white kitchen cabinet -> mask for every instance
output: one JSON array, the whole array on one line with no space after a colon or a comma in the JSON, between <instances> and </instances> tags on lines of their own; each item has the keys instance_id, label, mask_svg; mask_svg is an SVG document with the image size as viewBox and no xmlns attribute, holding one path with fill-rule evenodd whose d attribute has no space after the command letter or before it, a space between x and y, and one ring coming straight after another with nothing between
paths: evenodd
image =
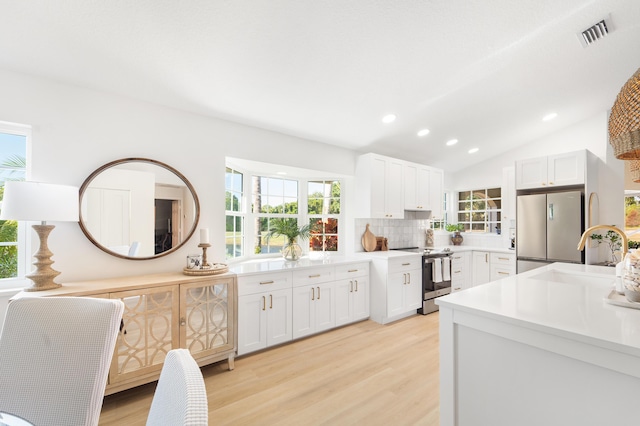
<instances>
[{"instance_id":1,"label":"white kitchen cabinet","mask_svg":"<svg viewBox=\"0 0 640 426\"><path fill-rule=\"evenodd\" d=\"M238 355L241 355L292 340L293 336L292 329L292 299L291 272L285 273L261 274L238 277Z\"/></svg>"},{"instance_id":2,"label":"white kitchen cabinet","mask_svg":"<svg viewBox=\"0 0 640 426\"><path fill-rule=\"evenodd\" d=\"M431 189L430 184L431 176L431 168L420 164L406 162L404 165L404 196L405 210L418 211L425 211L431 209Z\"/></svg>"},{"instance_id":3,"label":"white kitchen cabinet","mask_svg":"<svg viewBox=\"0 0 640 426\"><path fill-rule=\"evenodd\" d=\"M415 314L421 306L422 300L422 255L417 254L388 258L372 258L371 281L371 320L384 324Z\"/></svg>"},{"instance_id":4,"label":"white kitchen cabinet","mask_svg":"<svg viewBox=\"0 0 640 426\"><path fill-rule=\"evenodd\" d=\"M454 252L451 257L451 288L452 292L460 291L471 287L470 272L470 252Z\"/></svg>"},{"instance_id":5,"label":"white kitchen cabinet","mask_svg":"<svg viewBox=\"0 0 640 426\"><path fill-rule=\"evenodd\" d=\"M490 276L490 280L493 281L513 275L515 275L516 271L516 258L515 254L509 253L496 253L492 252L490 258L490 267L491 271Z\"/></svg>"},{"instance_id":6,"label":"white kitchen cabinet","mask_svg":"<svg viewBox=\"0 0 640 426\"><path fill-rule=\"evenodd\" d=\"M404 166L404 196L405 210L416 211L431 211L431 217L438 218L442 217L443 191L443 171L432 167L415 163L406 162Z\"/></svg>"},{"instance_id":7,"label":"white kitchen cabinet","mask_svg":"<svg viewBox=\"0 0 640 426\"><path fill-rule=\"evenodd\" d=\"M385 218L400 219L404 218L404 206L403 175L404 161L370 153L360 156L357 161L356 170L357 189L356 194L357 201L356 206L356 217L369 218Z\"/></svg>"},{"instance_id":8,"label":"white kitchen cabinet","mask_svg":"<svg viewBox=\"0 0 640 426\"><path fill-rule=\"evenodd\" d=\"M485 251L472 251L472 282L473 286L474 286L486 283L491 280L490 257L490 253Z\"/></svg>"},{"instance_id":9,"label":"white kitchen cabinet","mask_svg":"<svg viewBox=\"0 0 640 426\"><path fill-rule=\"evenodd\" d=\"M430 179L430 203L431 217L440 219L443 218L443 195L444 177L444 173L442 169L431 168Z\"/></svg>"},{"instance_id":10,"label":"white kitchen cabinet","mask_svg":"<svg viewBox=\"0 0 640 426\"><path fill-rule=\"evenodd\" d=\"M555 155L528 159L516 161L516 189L523 189L556 187L572 185L581 185L585 183L586 151L582 150Z\"/></svg>"},{"instance_id":11,"label":"white kitchen cabinet","mask_svg":"<svg viewBox=\"0 0 640 426\"><path fill-rule=\"evenodd\" d=\"M293 338L299 338L335 327L335 290L334 277L335 271L333 267L317 267L293 271L292 275L293 279Z\"/></svg>"},{"instance_id":12,"label":"white kitchen cabinet","mask_svg":"<svg viewBox=\"0 0 640 426\"><path fill-rule=\"evenodd\" d=\"M335 299L335 325L339 326L368 318L370 314L369 279L369 263L362 263L353 265L336 266Z\"/></svg>"}]
</instances>

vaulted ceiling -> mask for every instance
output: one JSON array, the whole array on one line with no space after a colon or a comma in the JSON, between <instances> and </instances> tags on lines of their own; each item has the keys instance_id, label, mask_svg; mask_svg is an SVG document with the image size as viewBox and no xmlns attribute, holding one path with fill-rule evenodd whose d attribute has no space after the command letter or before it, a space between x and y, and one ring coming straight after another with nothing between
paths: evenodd
<instances>
[{"instance_id":1,"label":"vaulted ceiling","mask_svg":"<svg viewBox=\"0 0 640 426\"><path fill-rule=\"evenodd\" d=\"M275 0L189 0L117 0L0 0L0 67L169 106L365 152L372 151L456 171L610 109L621 86L640 66L640 2L636 0ZM578 34L605 18L609 34L585 48ZM380 120L392 112L398 118L387 125ZM542 117L553 112L558 114L554 120L543 122ZM427 127L430 133L418 138L417 132ZM450 147L444 144L454 138L460 142ZM475 154L467 154L470 148L480 148Z\"/></svg>"}]
</instances>

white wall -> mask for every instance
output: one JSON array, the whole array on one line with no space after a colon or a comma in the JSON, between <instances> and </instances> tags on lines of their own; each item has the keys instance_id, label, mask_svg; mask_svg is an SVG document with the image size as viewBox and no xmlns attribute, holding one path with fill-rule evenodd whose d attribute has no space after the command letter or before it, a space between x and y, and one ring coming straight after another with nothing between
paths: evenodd
<instances>
[{"instance_id":1,"label":"white wall","mask_svg":"<svg viewBox=\"0 0 640 426\"><path fill-rule=\"evenodd\" d=\"M523 146L515 148L501 155L470 168L458 172L450 176L451 180L446 182L446 190L455 191L498 186L502 184L502 171L504 167L513 166L516 160L538 157L583 149L587 149L597 156L599 161L598 174L598 193L600 208L599 222L624 226L624 161L619 160L614 157L608 139L608 112L603 112L593 117L569 127L561 131Z\"/></svg>"},{"instance_id":2,"label":"white wall","mask_svg":"<svg viewBox=\"0 0 640 426\"><path fill-rule=\"evenodd\" d=\"M355 152L294 137L154 105L7 71L0 71L0 120L33 126L30 162L32 180L80 186L88 175L105 163L125 157L145 157L163 162L182 172L195 188L201 204L199 228L209 228L213 247L208 253L212 261L224 261L224 184L225 156L296 166L307 163L315 169L345 175L353 175L355 165ZM121 259L108 255L91 244L81 231L77 223L57 223L49 239L49 246L54 255L54 268L62 272L59 282L164 272L182 270L187 254L197 250L198 235L175 253L154 260L138 261ZM347 220L344 236L353 235L352 220Z\"/></svg>"}]
</instances>

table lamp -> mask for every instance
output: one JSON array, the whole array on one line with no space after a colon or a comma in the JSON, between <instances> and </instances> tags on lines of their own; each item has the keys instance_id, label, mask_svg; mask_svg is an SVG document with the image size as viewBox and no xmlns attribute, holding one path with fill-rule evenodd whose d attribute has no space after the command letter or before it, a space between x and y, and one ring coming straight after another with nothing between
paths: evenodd
<instances>
[{"instance_id":1,"label":"table lamp","mask_svg":"<svg viewBox=\"0 0 640 426\"><path fill-rule=\"evenodd\" d=\"M6 181L4 188L4 194L0 214L0 220L37 221L41 221L40 225L34 223L33 228L40 238L40 245L38 251L32 256L37 260L32 263L37 268L25 276L33 282L33 286L23 289L27 291L37 291L53 289L62 286L53 280L61 273L50 267L55 262L50 258L53 254L49 249L47 243L48 236L55 226L46 224L47 221L79 221L79 191L77 187L62 185L21 181Z\"/></svg>"}]
</instances>

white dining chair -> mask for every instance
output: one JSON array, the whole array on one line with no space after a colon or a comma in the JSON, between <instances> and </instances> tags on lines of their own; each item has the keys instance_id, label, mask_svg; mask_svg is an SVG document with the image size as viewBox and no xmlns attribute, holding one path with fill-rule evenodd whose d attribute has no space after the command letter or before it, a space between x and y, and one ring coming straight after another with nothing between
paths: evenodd
<instances>
[{"instance_id":1,"label":"white dining chair","mask_svg":"<svg viewBox=\"0 0 640 426\"><path fill-rule=\"evenodd\" d=\"M9 302L0 338L0 411L18 416L37 426L85 425L90 426L98 424L109 370L124 308L121 300L75 297L25 297Z\"/></svg>"},{"instance_id":2,"label":"white dining chair","mask_svg":"<svg viewBox=\"0 0 640 426\"><path fill-rule=\"evenodd\" d=\"M153 398L147 421L147 426L208 426L208 405L206 388L200 368L187 349L175 349L168 352L162 368L160 377Z\"/></svg>"}]
</instances>

